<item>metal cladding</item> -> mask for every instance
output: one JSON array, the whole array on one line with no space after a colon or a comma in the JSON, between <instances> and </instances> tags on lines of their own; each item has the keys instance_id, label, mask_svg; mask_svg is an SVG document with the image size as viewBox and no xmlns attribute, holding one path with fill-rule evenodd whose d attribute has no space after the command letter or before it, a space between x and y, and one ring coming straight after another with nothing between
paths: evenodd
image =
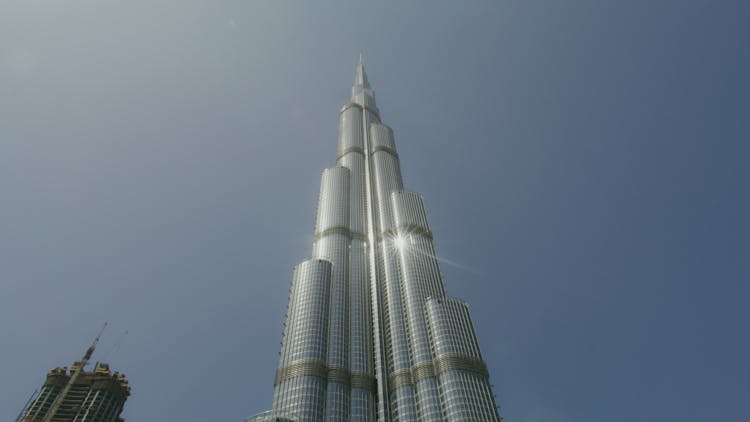
<instances>
[{"instance_id":1,"label":"metal cladding","mask_svg":"<svg viewBox=\"0 0 750 422\"><path fill-rule=\"evenodd\" d=\"M425 307L425 315L428 322L435 374L437 375L440 391L447 392L441 399L445 420L450 422L471 420L484 421L501 421L496 409L495 399L489 381L489 376L486 365L481 355L467 305L453 298L430 298Z\"/></svg>"},{"instance_id":2,"label":"metal cladding","mask_svg":"<svg viewBox=\"0 0 750 422\"><path fill-rule=\"evenodd\" d=\"M398 232L407 235L416 232L426 236L431 237L426 214L421 196L415 193L403 191L398 191L391 194L392 205L396 219L395 225Z\"/></svg>"},{"instance_id":3,"label":"metal cladding","mask_svg":"<svg viewBox=\"0 0 750 422\"><path fill-rule=\"evenodd\" d=\"M404 191L399 159L392 129L382 122L361 58L356 68L351 100L339 112L339 133L336 166L325 170L322 175L311 259L295 267L279 366L276 376L273 410L248 419L255 422L284 418L299 421L499 421L500 417L466 304L446 297L423 201L419 194Z\"/></svg>"},{"instance_id":4,"label":"metal cladding","mask_svg":"<svg viewBox=\"0 0 750 422\"><path fill-rule=\"evenodd\" d=\"M335 167L324 170L321 180L315 239L313 246L313 256L329 260L334 268L330 291L330 302L327 361L327 376L328 380L325 411L325 421L347 421L350 410L349 324L349 291L348 276L350 236L349 223L350 218L349 207L350 186L349 179L350 170L344 167Z\"/></svg>"},{"instance_id":5,"label":"metal cladding","mask_svg":"<svg viewBox=\"0 0 750 422\"><path fill-rule=\"evenodd\" d=\"M350 218L349 211L349 169L342 167L334 167L324 170L323 175L322 173L315 233L314 255L318 252L319 246L318 242L331 234L342 234L349 237L349 222Z\"/></svg>"},{"instance_id":6,"label":"metal cladding","mask_svg":"<svg viewBox=\"0 0 750 422\"><path fill-rule=\"evenodd\" d=\"M320 259L310 259L297 265L294 270L280 359L280 364L276 374L273 410L277 413L299 415L299 421L322 421L326 395L327 379L327 367L326 363L329 311L330 286L333 273L333 265L328 261Z\"/></svg>"},{"instance_id":7,"label":"metal cladding","mask_svg":"<svg viewBox=\"0 0 750 422\"><path fill-rule=\"evenodd\" d=\"M398 252L404 310L406 315L408 337L410 348L410 360L412 368L412 381L415 385L417 396L417 407L421 420L441 420L439 394L432 370L432 358L424 313L424 305L427 299L432 296L440 297L444 295L442 281L423 204L420 196L410 192L394 192L391 196L395 218L396 239L395 241Z\"/></svg>"}]
</instances>

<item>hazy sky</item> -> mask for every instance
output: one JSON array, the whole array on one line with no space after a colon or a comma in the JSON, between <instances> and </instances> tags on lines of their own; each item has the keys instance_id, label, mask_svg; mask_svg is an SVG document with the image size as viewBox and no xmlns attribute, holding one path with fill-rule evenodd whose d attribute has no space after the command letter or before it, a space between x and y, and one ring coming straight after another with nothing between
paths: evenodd
<instances>
[{"instance_id":1,"label":"hazy sky","mask_svg":"<svg viewBox=\"0 0 750 422\"><path fill-rule=\"evenodd\" d=\"M638 0L407 2L160 1L0 0L0 363L0 420L12 420L51 367L67 365L80 357L104 321L111 323L95 356L127 374L134 389L123 414L131 422L234 422L269 407L292 267L310 254L319 172L334 163L339 109L348 99L357 56L362 51L384 121L394 128L407 188L424 194L439 256L457 265L442 265L447 292L468 301L506 422L609 422L702 420L747 421L750 392L749 278L750 5L747 1Z\"/></svg>"}]
</instances>

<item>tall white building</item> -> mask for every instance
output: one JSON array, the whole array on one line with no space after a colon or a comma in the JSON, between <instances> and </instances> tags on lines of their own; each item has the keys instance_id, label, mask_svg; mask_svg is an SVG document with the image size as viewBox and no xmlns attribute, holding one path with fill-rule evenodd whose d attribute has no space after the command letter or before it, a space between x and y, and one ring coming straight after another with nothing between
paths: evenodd
<instances>
[{"instance_id":1,"label":"tall white building","mask_svg":"<svg viewBox=\"0 0 750 422\"><path fill-rule=\"evenodd\" d=\"M392 129L383 123L360 56L350 101L339 112L339 138L336 166L323 170L311 258L295 266L278 368L275 375L273 409L251 418L253 422L287 420L302 422L417 421L500 421L486 366L481 354L467 307L464 303L446 296L422 200L418 194L404 190Z\"/></svg>"}]
</instances>

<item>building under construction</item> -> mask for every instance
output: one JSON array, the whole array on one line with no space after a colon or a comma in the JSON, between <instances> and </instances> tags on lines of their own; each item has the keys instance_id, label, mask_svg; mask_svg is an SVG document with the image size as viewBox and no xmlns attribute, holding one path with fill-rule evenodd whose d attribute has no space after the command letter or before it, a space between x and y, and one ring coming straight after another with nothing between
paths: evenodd
<instances>
[{"instance_id":1,"label":"building under construction","mask_svg":"<svg viewBox=\"0 0 750 422\"><path fill-rule=\"evenodd\" d=\"M67 367L55 368L50 371L40 392L35 394L15 422L120 422L124 420L119 416L131 391L124 374L110 371L108 363L97 363L92 372L85 369L94 352L107 323L105 323L97 336L80 361L74 363L69 372Z\"/></svg>"},{"instance_id":2,"label":"building under construction","mask_svg":"<svg viewBox=\"0 0 750 422\"><path fill-rule=\"evenodd\" d=\"M120 415L125 402L131 391L130 387L124 375L117 372L111 372L108 365L104 363L98 363L92 371L85 371L81 366L81 362L77 362L69 370L65 367L52 369L47 375L44 385L28 406L20 419L23 422L114 422L123 421Z\"/></svg>"}]
</instances>

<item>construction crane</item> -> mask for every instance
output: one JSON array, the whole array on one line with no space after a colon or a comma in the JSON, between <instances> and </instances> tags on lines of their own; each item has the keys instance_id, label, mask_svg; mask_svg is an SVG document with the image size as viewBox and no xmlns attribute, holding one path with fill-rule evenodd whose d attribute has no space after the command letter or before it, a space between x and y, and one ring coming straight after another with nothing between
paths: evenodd
<instances>
[{"instance_id":1,"label":"construction crane","mask_svg":"<svg viewBox=\"0 0 750 422\"><path fill-rule=\"evenodd\" d=\"M107 321L103 325L101 330L85 353L78 366L74 369L68 382L65 386L60 394L56 398L42 422L51 422L61 405L63 401L83 371L86 365L93 354L101 336L107 326Z\"/></svg>"}]
</instances>

